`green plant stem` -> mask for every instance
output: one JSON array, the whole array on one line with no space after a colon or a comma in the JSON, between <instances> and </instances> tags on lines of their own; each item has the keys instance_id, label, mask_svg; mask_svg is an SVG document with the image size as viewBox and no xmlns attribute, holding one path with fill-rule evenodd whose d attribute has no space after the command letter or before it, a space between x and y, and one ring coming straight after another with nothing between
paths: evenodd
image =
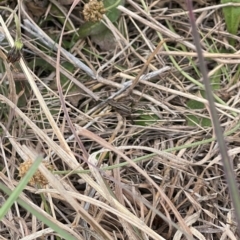
<instances>
[{"instance_id":1,"label":"green plant stem","mask_svg":"<svg viewBox=\"0 0 240 240\"><path fill-rule=\"evenodd\" d=\"M18 47L19 51L22 47L23 46L21 38L21 30L20 21L17 15L14 10L11 9L7 7L0 6L0 10L1 9L9 11L14 14L15 26L16 26L16 30L15 45L16 43L20 44L18 45L19 49Z\"/></svg>"},{"instance_id":2,"label":"green plant stem","mask_svg":"<svg viewBox=\"0 0 240 240\"><path fill-rule=\"evenodd\" d=\"M31 178L37 170L37 169L40 164L42 160L41 156L40 158L39 156L34 162L23 178L21 180L18 185L12 193L4 204L0 209L0 220L4 217L7 212L11 207L14 202L18 197L21 193Z\"/></svg>"}]
</instances>

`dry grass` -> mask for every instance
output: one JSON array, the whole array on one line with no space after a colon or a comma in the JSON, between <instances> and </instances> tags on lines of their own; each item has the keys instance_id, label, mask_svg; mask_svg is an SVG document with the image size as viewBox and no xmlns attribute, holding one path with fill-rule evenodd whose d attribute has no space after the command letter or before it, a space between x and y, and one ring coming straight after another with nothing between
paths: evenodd
<instances>
[{"instance_id":1,"label":"dry grass","mask_svg":"<svg viewBox=\"0 0 240 240\"><path fill-rule=\"evenodd\" d=\"M7 34L8 43L4 42L1 55L2 61L1 69L7 69L1 73L1 121L2 137L0 142L1 162L1 181L12 190L19 183L18 168L21 163L40 155L54 166L53 174L42 164L39 168L49 183L45 188L28 186L20 198L40 211L46 211L43 199L48 203L50 214L57 224L71 233L78 239L145 239L236 239L236 227L230 199L212 127L188 126L186 116L190 114L210 119L207 102L197 91L202 88L201 75L197 70L198 64L185 6L184 1L148 1L145 7L142 0L135 1L127 0L125 6L118 7L122 13L117 25L113 25L107 18L103 20L114 36L100 42L95 38L84 38L72 43L73 31L62 31L63 25L51 12L51 6L47 4L44 11L39 16L32 14L33 8L28 4L20 10L23 21L23 40L25 47L22 60L9 68L4 57L9 44L13 44L14 28L13 15L3 10L0 32ZM221 74L221 89L215 92L220 120L226 134L229 152L235 172L239 177L239 134L238 130L239 98L239 84L236 78L240 54L234 49L235 54L220 53L215 49L230 49L221 10L218 5L206 0L195 1L197 23L202 39L202 45L210 73L210 77L217 73ZM34 216L15 204L0 223L1 235L0 239L61 239ZM82 21L82 5L78 4L70 15L71 25L77 29ZM189 109L186 104L189 99L194 99L204 104L204 108L199 110ZM50 36L62 40L66 47L72 44L71 49L66 50L53 46ZM66 17L70 9L70 5L60 6ZM39 24L40 20L51 16L52 21ZM70 68L66 63L74 64L74 68ZM8 197L2 194L1 202ZM62 82L64 75L69 81ZM129 91L130 80L134 81ZM71 86L79 86L72 91ZM0 5L7 5L3 0ZM27 30L32 30L32 36ZM158 52L154 52L159 45ZM55 1L49 1L54 5Z\"/></svg>"}]
</instances>

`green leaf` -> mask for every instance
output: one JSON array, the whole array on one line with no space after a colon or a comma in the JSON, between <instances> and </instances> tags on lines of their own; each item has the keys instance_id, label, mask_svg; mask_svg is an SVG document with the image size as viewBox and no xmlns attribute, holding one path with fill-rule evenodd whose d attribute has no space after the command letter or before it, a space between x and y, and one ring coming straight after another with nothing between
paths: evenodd
<instances>
[{"instance_id":1,"label":"green leaf","mask_svg":"<svg viewBox=\"0 0 240 240\"><path fill-rule=\"evenodd\" d=\"M107 27L101 22L85 22L80 28L78 32L78 37L83 38L92 35L96 35L104 31ZM113 23L117 21L121 13L117 8L119 5L123 5L125 1L121 0L104 0L103 2L106 9L106 15L110 20Z\"/></svg>"},{"instance_id":2,"label":"green leaf","mask_svg":"<svg viewBox=\"0 0 240 240\"><path fill-rule=\"evenodd\" d=\"M211 78L210 80L211 84L213 90L219 90L221 87L221 76L222 70L220 69L218 69Z\"/></svg>"},{"instance_id":3,"label":"green leaf","mask_svg":"<svg viewBox=\"0 0 240 240\"><path fill-rule=\"evenodd\" d=\"M210 127L211 125L211 120L208 118L192 115L187 115L187 125L190 126L195 126L199 125L203 127ZM204 104L195 100L189 100L187 103L188 108L193 109L204 109ZM202 96L204 97L205 93L204 91L201 91Z\"/></svg>"},{"instance_id":4,"label":"green leaf","mask_svg":"<svg viewBox=\"0 0 240 240\"><path fill-rule=\"evenodd\" d=\"M228 6L223 8L223 12L226 24L227 30L230 33L234 35L238 34L237 33L240 21L240 7L230 6ZM221 2L222 4L231 2L234 3L240 3L240 0L221 0ZM230 43L233 47L235 44L235 39L230 38Z\"/></svg>"},{"instance_id":5,"label":"green leaf","mask_svg":"<svg viewBox=\"0 0 240 240\"><path fill-rule=\"evenodd\" d=\"M156 123L159 119L159 117L157 115L153 114L145 114L144 111L136 111L140 114L137 119L133 119L135 124L137 125L144 126L148 126Z\"/></svg>"},{"instance_id":6,"label":"green leaf","mask_svg":"<svg viewBox=\"0 0 240 240\"><path fill-rule=\"evenodd\" d=\"M187 117L187 125L190 126L198 126L198 125L202 127L208 127L212 126L211 123L211 119L203 117L199 117L194 115L189 115L185 116Z\"/></svg>"},{"instance_id":7,"label":"green leaf","mask_svg":"<svg viewBox=\"0 0 240 240\"><path fill-rule=\"evenodd\" d=\"M203 109L204 108L204 104L201 102L194 100L189 100L187 103L188 108L193 109Z\"/></svg>"},{"instance_id":8,"label":"green leaf","mask_svg":"<svg viewBox=\"0 0 240 240\"><path fill-rule=\"evenodd\" d=\"M198 125L204 127L210 127L211 125L211 120L208 118L192 115L187 115L187 125L190 126L194 126ZM211 81L212 89L215 90L219 90L221 86L220 87L221 79L221 74L222 70L220 69L214 73L210 80ZM195 100L189 100L187 103L188 108L191 109L204 109L205 107L203 103ZM200 93L203 98L206 98L205 94L206 95L204 90L201 90Z\"/></svg>"}]
</instances>

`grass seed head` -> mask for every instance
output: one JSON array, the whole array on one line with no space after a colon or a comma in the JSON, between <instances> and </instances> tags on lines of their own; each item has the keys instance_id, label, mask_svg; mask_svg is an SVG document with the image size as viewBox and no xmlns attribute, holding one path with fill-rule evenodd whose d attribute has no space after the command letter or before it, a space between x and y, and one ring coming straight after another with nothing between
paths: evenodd
<instances>
[{"instance_id":1,"label":"grass seed head","mask_svg":"<svg viewBox=\"0 0 240 240\"><path fill-rule=\"evenodd\" d=\"M38 185L42 187L48 184L48 181L44 176L38 169L30 180L29 183L31 186L35 186ZM31 160L30 160L23 162L19 167L19 177L23 178L26 173L29 169L33 163L33 161ZM53 166L48 163L44 163L45 167L49 169L51 171L53 170Z\"/></svg>"},{"instance_id":2,"label":"grass seed head","mask_svg":"<svg viewBox=\"0 0 240 240\"><path fill-rule=\"evenodd\" d=\"M84 18L86 21L91 22L99 22L103 17L103 15L106 11L104 7L104 5L102 1L94 0L90 0L89 3L85 4L83 12Z\"/></svg>"}]
</instances>

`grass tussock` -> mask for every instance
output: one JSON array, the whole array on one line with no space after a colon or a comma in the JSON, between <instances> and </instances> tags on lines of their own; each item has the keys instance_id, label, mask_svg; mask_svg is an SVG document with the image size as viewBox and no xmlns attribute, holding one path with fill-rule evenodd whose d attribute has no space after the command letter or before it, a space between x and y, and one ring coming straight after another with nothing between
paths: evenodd
<instances>
[{"instance_id":1,"label":"grass tussock","mask_svg":"<svg viewBox=\"0 0 240 240\"><path fill-rule=\"evenodd\" d=\"M152 239L156 240L171 239L238 239L234 213L212 125L195 47L191 32L185 1L121 1L112 8L111 1L104 11L101 25L97 22L86 23L82 14L84 6L82 2L71 8L72 1L52 1L23 1L20 6L16 1L0 1L1 6L17 9L21 24L21 39L24 45L20 60L12 63L7 61L7 52L13 47L16 34L16 26L13 13L1 8L0 31L1 48L0 53L0 106L1 202L1 206L19 183L19 168L24 162L28 163L41 156L44 161L37 170L48 184L28 184L0 222L1 239L110 239ZM239 82L239 55L235 47L229 44L229 37L218 1L194 1L196 21L215 99L220 122L225 134L228 151L234 171L239 179ZM109 9L119 18L115 19L108 13ZM230 36L238 42L239 36Z\"/></svg>"}]
</instances>

